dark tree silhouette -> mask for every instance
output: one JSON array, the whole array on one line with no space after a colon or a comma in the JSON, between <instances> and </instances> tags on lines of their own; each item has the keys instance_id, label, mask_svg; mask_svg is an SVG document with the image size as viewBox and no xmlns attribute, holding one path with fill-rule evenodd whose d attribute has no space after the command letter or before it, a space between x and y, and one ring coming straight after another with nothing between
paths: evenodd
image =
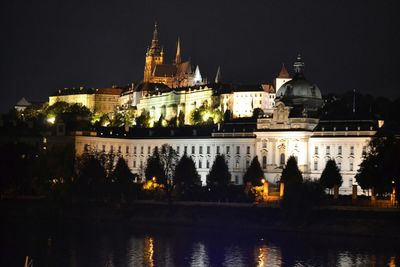
<instances>
[{"instance_id":1,"label":"dark tree silhouette","mask_svg":"<svg viewBox=\"0 0 400 267\"><path fill-rule=\"evenodd\" d=\"M133 182L133 175L128 166L124 158L120 157L119 157L117 161L116 165L112 173L112 178L114 182L123 185L127 185Z\"/></svg>"},{"instance_id":2,"label":"dark tree silhouette","mask_svg":"<svg viewBox=\"0 0 400 267\"><path fill-rule=\"evenodd\" d=\"M179 194L184 195L192 193L195 189L201 187L201 182L200 177L195 166L193 159L184 154L181 158L176 167L173 182L175 187Z\"/></svg>"},{"instance_id":3,"label":"dark tree silhouette","mask_svg":"<svg viewBox=\"0 0 400 267\"><path fill-rule=\"evenodd\" d=\"M158 149L158 147L154 147L153 154L148 158L145 170L145 177L147 181L152 180L154 176L155 178L157 183L164 184L166 183L166 178L163 164L161 163L160 156Z\"/></svg>"},{"instance_id":4,"label":"dark tree silhouette","mask_svg":"<svg viewBox=\"0 0 400 267\"><path fill-rule=\"evenodd\" d=\"M328 188L330 191L336 184L339 188L341 186L343 182L342 177L335 161L336 160L331 159L329 160L328 160L324 169L322 173L319 181L324 188Z\"/></svg>"},{"instance_id":5,"label":"dark tree silhouette","mask_svg":"<svg viewBox=\"0 0 400 267\"><path fill-rule=\"evenodd\" d=\"M211 187L218 187L225 188L230 184L231 178L231 174L226 163L224 155L217 155L213 163L212 167L207 176L207 185Z\"/></svg>"},{"instance_id":6,"label":"dark tree silhouette","mask_svg":"<svg viewBox=\"0 0 400 267\"><path fill-rule=\"evenodd\" d=\"M285 183L285 187L296 186L300 185L302 183L303 179L302 174L298 168L297 162L295 157L294 156L290 156L287 162L285 167L282 172L281 178L281 182Z\"/></svg>"},{"instance_id":7,"label":"dark tree silhouette","mask_svg":"<svg viewBox=\"0 0 400 267\"><path fill-rule=\"evenodd\" d=\"M255 156L252 161L250 165L247 169L246 172L243 177L244 182L251 182L253 186L258 186L262 184L262 182L261 180L265 178L264 173L261 167L257 156Z\"/></svg>"},{"instance_id":8,"label":"dark tree silhouette","mask_svg":"<svg viewBox=\"0 0 400 267\"><path fill-rule=\"evenodd\" d=\"M96 155L85 153L81 157L78 161L78 176L75 182L76 190L77 188L77 193L81 196L85 196L85 194L90 194L97 197L102 195L102 191L106 183L106 172L101 162Z\"/></svg>"}]
</instances>

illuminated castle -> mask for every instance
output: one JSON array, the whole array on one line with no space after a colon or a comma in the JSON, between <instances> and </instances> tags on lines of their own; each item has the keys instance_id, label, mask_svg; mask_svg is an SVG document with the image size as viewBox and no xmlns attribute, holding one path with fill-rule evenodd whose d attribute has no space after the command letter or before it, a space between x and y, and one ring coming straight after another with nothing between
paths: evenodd
<instances>
[{"instance_id":1,"label":"illuminated castle","mask_svg":"<svg viewBox=\"0 0 400 267\"><path fill-rule=\"evenodd\" d=\"M171 88L183 87L199 85L206 83L202 78L198 65L194 72L193 70L190 61L181 62L181 57L180 40L178 39L177 43L175 59L172 64L164 64L164 53L163 48L159 45L158 36L158 27L156 22L150 47L148 47L146 52L143 81L146 83L161 83L166 85Z\"/></svg>"}]
</instances>

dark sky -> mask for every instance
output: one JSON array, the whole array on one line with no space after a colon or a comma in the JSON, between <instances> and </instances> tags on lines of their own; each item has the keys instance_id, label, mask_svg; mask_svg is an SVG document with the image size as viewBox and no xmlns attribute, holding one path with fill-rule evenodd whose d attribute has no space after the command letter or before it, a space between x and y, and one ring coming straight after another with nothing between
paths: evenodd
<instances>
[{"instance_id":1,"label":"dark sky","mask_svg":"<svg viewBox=\"0 0 400 267\"><path fill-rule=\"evenodd\" d=\"M225 1L157 0L145 1L123 0L119 1L99 0L94 1L72 0L65 1L51 0L29 1L5 0L0 3L1 38L0 45L1 111L9 110L23 95L29 100L46 100L49 94L60 88L84 86L93 87L106 87L114 84L123 85L142 78L145 51L150 42L154 21L159 21L159 41L164 47L167 62L174 58L176 39L180 36L183 59L191 58L193 64L198 64L203 75L213 80L218 66L221 66L223 81L248 83L271 82L279 71L282 61L292 70L292 64L298 52L302 54L306 64L306 77L317 84L323 93L352 90L391 97L399 97L398 71L400 60L400 40L399 21L400 1L396 0L337 0L333 1L291 0L241 0Z\"/></svg>"}]
</instances>

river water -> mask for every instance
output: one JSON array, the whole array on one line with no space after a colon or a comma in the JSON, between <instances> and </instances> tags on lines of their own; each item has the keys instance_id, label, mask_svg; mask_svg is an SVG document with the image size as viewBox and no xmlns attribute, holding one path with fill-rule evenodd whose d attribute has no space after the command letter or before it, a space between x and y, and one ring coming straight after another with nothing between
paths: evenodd
<instances>
[{"instance_id":1,"label":"river water","mask_svg":"<svg viewBox=\"0 0 400 267\"><path fill-rule=\"evenodd\" d=\"M355 237L269 232L265 233L240 233L218 229L198 229L187 227L141 227L115 224L107 225L92 224L82 225L75 223L59 225L34 223L36 224L24 224L2 225L0 241L1 246L0 259L0 266L23 266L25 255L30 255L33 259L34 267L41 266L71 266L76 267L105 266L230 266L238 267L246 266L400 266L400 248L392 241L388 239L376 239Z\"/></svg>"}]
</instances>

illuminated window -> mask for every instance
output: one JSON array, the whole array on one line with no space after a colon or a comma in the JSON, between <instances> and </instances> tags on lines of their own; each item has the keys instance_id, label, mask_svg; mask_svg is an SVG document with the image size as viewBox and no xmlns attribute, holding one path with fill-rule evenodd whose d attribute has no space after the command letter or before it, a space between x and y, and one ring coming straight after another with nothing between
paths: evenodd
<instances>
[{"instance_id":1,"label":"illuminated window","mask_svg":"<svg viewBox=\"0 0 400 267\"><path fill-rule=\"evenodd\" d=\"M326 155L330 155L330 146L326 146Z\"/></svg>"},{"instance_id":2,"label":"illuminated window","mask_svg":"<svg viewBox=\"0 0 400 267\"><path fill-rule=\"evenodd\" d=\"M338 155L342 155L342 146L338 146Z\"/></svg>"},{"instance_id":3,"label":"illuminated window","mask_svg":"<svg viewBox=\"0 0 400 267\"><path fill-rule=\"evenodd\" d=\"M240 146L236 146L236 154L240 154Z\"/></svg>"},{"instance_id":4,"label":"illuminated window","mask_svg":"<svg viewBox=\"0 0 400 267\"><path fill-rule=\"evenodd\" d=\"M280 155L280 164L281 166L285 165L285 155L286 154L282 153Z\"/></svg>"},{"instance_id":5,"label":"illuminated window","mask_svg":"<svg viewBox=\"0 0 400 267\"><path fill-rule=\"evenodd\" d=\"M268 157L264 156L262 158L262 168L265 169L267 168L267 158Z\"/></svg>"},{"instance_id":6,"label":"illuminated window","mask_svg":"<svg viewBox=\"0 0 400 267\"><path fill-rule=\"evenodd\" d=\"M249 155L250 153L250 146L247 146L246 150L246 154Z\"/></svg>"},{"instance_id":7,"label":"illuminated window","mask_svg":"<svg viewBox=\"0 0 400 267\"><path fill-rule=\"evenodd\" d=\"M350 149L350 155L354 155L354 146L351 146Z\"/></svg>"}]
</instances>

